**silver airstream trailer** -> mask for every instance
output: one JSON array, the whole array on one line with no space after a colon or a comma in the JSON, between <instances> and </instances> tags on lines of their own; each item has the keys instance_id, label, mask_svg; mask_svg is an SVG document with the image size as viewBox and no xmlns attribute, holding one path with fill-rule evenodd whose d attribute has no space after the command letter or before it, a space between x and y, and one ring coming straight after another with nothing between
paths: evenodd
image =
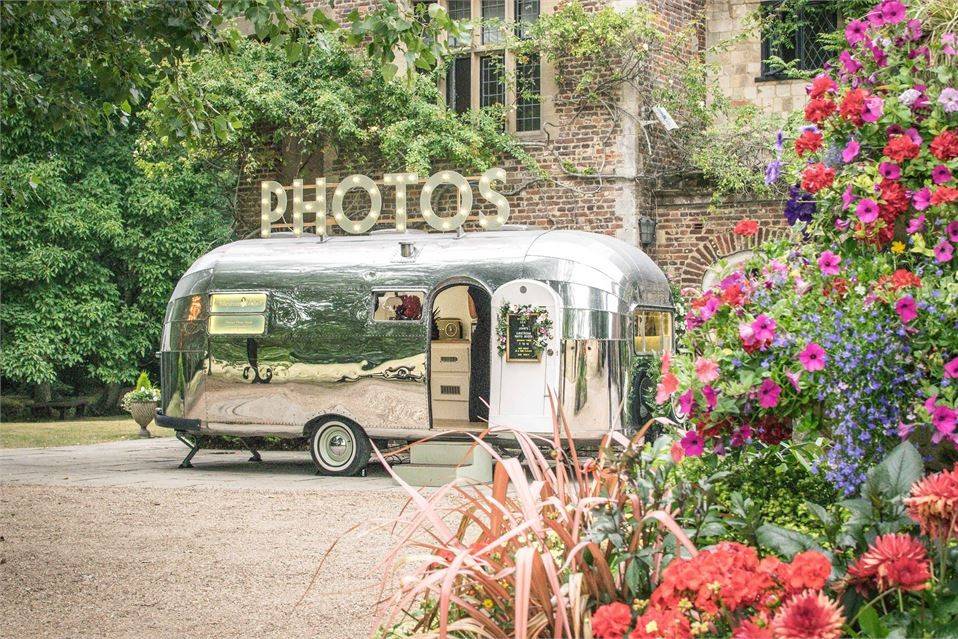
<instances>
[{"instance_id":1,"label":"silver airstream trailer","mask_svg":"<svg viewBox=\"0 0 958 639\"><path fill-rule=\"evenodd\" d=\"M413 441L442 432L451 436L502 424L533 433L551 434L550 390L564 407L577 441L594 443L613 428L629 433L637 425L635 362L671 346L672 310L670 290L665 275L642 250L611 237L578 231L509 229L474 233L376 232L368 236L298 237L285 233L223 245L198 259L177 284L165 316L161 350L162 401L156 423L184 434L306 437L320 473L351 475L367 466L371 440L383 443Z\"/></svg>"}]
</instances>

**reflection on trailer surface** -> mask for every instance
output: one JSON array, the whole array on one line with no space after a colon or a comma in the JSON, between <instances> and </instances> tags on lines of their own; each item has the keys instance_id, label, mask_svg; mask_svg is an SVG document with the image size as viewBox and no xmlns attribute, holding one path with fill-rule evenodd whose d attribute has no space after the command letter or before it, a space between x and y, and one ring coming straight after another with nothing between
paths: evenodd
<instances>
[{"instance_id":1,"label":"reflection on trailer surface","mask_svg":"<svg viewBox=\"0 0 958 639\"><path fill-rule=\"evenodd\" d=\"M326 472L349 472L368 447L366 438L413 441L440 430L482 429L487 421L535 432L552 432L547 394L553 390L568 413L576 439L596 440L611 429L632 430L638 420L634 372L637 359L670 347L672 306L667 280L659 268L638 248L606 236L575 231L503 231L468 234L393 233L327 238L283 234L225 245L198 259L178 283L167 310L161 347L162 401L157 423L177 430L244 436L311 437L317 464Z\"/></svg>"}]
</instances>

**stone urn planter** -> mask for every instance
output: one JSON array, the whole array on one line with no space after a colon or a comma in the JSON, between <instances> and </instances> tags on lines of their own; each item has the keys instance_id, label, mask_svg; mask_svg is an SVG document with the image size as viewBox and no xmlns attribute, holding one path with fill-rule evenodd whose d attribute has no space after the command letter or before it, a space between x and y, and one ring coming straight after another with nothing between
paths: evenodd
<instances>
[{"instance_id":1,"label":"stone urn planter","mask_svg":"<svg viewBox=\"0 0 958 639\"><path fill-rule=\"evenodd\" d=\"M128 409L134 420L140 427L139 437L143 438L150 438L151 434L147 427L154 419L157 401L139 401L137 402L131 402Z\"/></svg>"}]
</instances>

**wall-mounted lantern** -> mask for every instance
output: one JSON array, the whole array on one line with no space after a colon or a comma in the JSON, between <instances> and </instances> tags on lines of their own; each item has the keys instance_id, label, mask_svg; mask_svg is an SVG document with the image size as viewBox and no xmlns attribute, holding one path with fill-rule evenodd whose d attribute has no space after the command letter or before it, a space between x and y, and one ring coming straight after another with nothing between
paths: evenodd
<instances>
[{"instance_id":1,"label":"wall-mounted lantern","mask_svg":"<svg viewBox=\"0 0 958 639\"><path fill-rule=\"evenodd\" d=\"M652 245L655 241L657 221L645 215L642 215L638 221L639 240L642 247L647 247Z\"/></svg>"}]
</instances>

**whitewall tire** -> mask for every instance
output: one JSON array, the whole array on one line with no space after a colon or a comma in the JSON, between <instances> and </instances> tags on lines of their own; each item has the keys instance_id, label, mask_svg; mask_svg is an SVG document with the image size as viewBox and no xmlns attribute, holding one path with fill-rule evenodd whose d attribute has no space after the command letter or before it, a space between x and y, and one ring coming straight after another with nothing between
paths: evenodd
<instances>
[{"instance_id":1,"label":"whitewall tire","mask_svg":"<svg viewBox=\"0 0 958 639\"><path fill-rule=\"evenodd\" d=\"M367 466L371 450L369 439L363 430L352 421L342 418L328 418L314 428L310 437L310 449L312 458L320 474L338 476L354 476Z\"/></svg>"}]
</instances>

